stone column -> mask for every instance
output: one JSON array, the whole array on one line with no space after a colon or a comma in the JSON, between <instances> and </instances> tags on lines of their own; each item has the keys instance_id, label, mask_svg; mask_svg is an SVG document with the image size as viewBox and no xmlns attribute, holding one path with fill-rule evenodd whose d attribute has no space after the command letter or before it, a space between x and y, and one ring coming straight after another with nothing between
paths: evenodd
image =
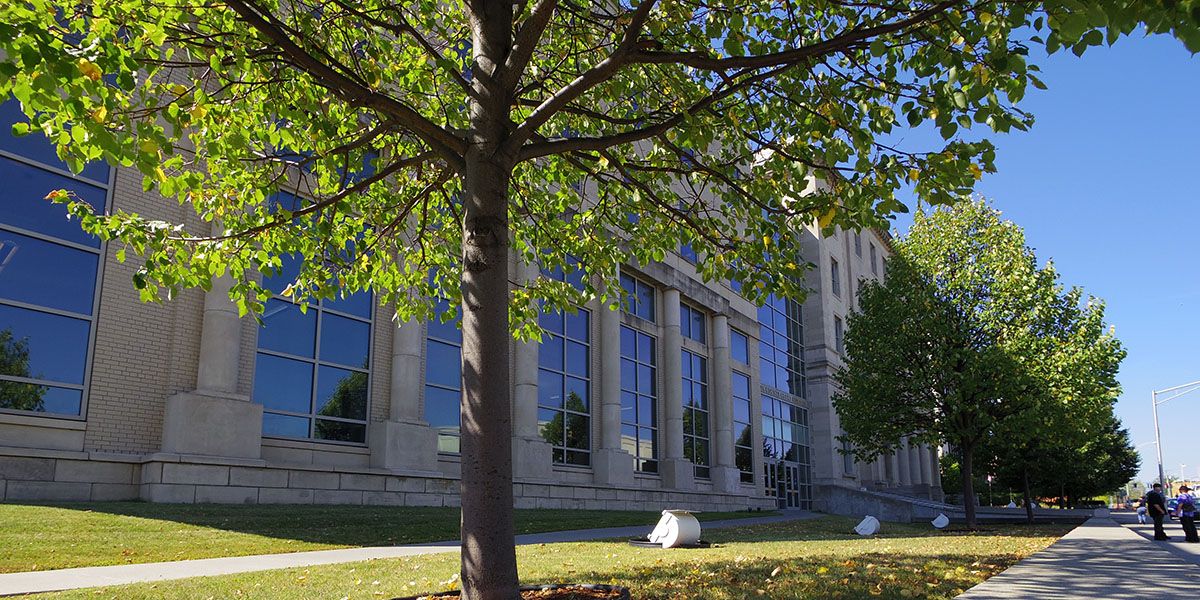
<instances>
[{"instance_id":1,"label":"stone column","mask_svg":"<svg viewBox=\"0 0 1200 600\"><path fill-rule=\"evenodd\" d=\"M599 383L600 423L599 445L592 453L595 483L616 486L632 485L634 477L634 457L621 448L621 419L620 368L621 320L619 311L602 304L599 308L599 331L600 371L597 379Z\"/></svg>"},{"instance_id":2,"label":"stone column","mask_svg":"<svg viewBox=\"0 0 1200 600\"><path fill-rule=\"evenodd\" d=\"M213 280L211 289L205 293L196 387L193 391L177 393L167 398L164 414L162 448L164 453L211 456L257 460L261 458L262 406L251 402L249 396L236 393L240 371L241 326L236 307L228 295L233 283L232 277L227 275Z\"/></svg>"},{"instance_id":3,"label":"stone column","mask_svg":"<svg viewBox=\"0 0 1200 600\"><path fill-rule=\"evenodd\" d=\"M898 472L899 476L899 484L901 487L908 488L912 486L911 469L910 457L908 451L909 444L907 439L903 439L899 447L896 452L897 460L899 468Z\"/></svg>"},{"instance_id":4,"label":"stone column","mask_svg":"<svg viewBox=\"0 0 1200 600\"><path fill-rule=\"evenodd\" d=\"M680 324L680 295L677 289L666 289L663 293L663 319L664 327L662 344L663 358L661 395L665 418L659 433L664 441L664 455L660 461L660 470L664 487L686 490L694 489L694 465L683 456L682 390L682 340Z\"/></svg>"},{"instance_id":5,"label":"stone column","mask_svg":"<svg viewBox=\"0 0 1200 600\"><path fill-rule=\"evenodd\" d=\"M513 343L513 379L514 385L513 408L513 446L514 476L524 480L547 480L552 478L552 446L541 437L538 425L538 365L540 344L534 341ZM525 264L518 258L515 262L513 272L520 283L533 282L540 274L536 265Z\"/></svg>"},{"instance_id":6,"label":"stone column","mask_svg":"<svg viewBox=\"0 0 1200 600\"><path fill-rule=\"evenodd\" d=\"M712 341L711 391L709 402L712 419L714 458L714 465L710 471L710 476L714 487L717 491L732 493L740 490L740 475L735 465L734 454L732 397L730 339L730 330L727 315L717 315L713 318Z\"/></svg>"},{"instance_id":7,"label":"stone column","mask_svg":"<svg viewBox=\"0 0 1200 600\"><path fill-rule=\"evenodd\" d=\"M942 482L940 468L940 460L938 447L934 446L929 448L929 458L931 470L931 498L940 501L944 499L944 493L942 487Z\"/></svg>"},{"instance_id":8,"label":"stone column","mask_svg":"<svg viewBox=\"0 0 1200 600\"><path fill-rule=\"evenodd\" d=\"M920 466L920 480L922 485L932 485L931 461L929 459L929 448L926 446L922 446L917 449L917 454L916 459Z\"/></svg>"},{"instance_id":9,"label":"stone column","mask_svg":"<svg viewBox=\"0 0 1200 600\"><path fill-rule=\"evenodd\" d=\"M388 420L371 422L369 431L370 463L372 467L402 472L433 472L437 470L437 433L421 417L421 391L423 384L421 357L424 344L423 323L412 321L399 324L393 332L392 344Z\"/></svg>"},{"instance_id":10,"label":"stone column","mask_svg":"<svg viewBox=\"0 0 1200 600\"><path fill-rule=\"evenodd\" d=\"M924 457L928 456L923 451L922 447L910 442L908 454L909 458L912 483L912 487L914 495L927 498L929 494L929 484L926 478L928 475L928 462Z\"/></svg>"},{"instance_id":11,"label":"stone column","mask_svg":"<svg viewBox=\"0 0 1200 600\"><path fill-rule=\"evenodd\" d=\"M886 461L887 481L888 487L891 488L899 487L900 483L899 468L898 460L895 451L884 458Z\"/></svg>"}]
</instances>

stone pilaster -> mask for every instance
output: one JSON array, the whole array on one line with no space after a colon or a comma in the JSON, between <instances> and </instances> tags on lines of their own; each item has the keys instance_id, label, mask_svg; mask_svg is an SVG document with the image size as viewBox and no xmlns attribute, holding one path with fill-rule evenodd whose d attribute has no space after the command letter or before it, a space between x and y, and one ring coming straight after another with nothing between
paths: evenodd
<instances>
[{"instance_id":1,"label":"stone pilaster","mask_svg":"<svg viewBox=\"0 0 1200 600\"><path fill-rule=\"evenodd\" d=\"M215 279L210 290L205 293L196 390L178 393L167 398L164 414L162 451L171 454L213 456L258 460L261 455L262 407L250 401L249 396L237 394L240 362L241 323L235 306L228 295L233 283L232 277L228 275Z\"/></svg>"},{"instance_id":2,"label":"stone pilaster","mask_svg":"<svg viewBox=\"0 0 1200 600\"><path fill-rule=\"evenodd\" d=\"M525 480L549 480L552 476L552 447L540 436L537 417L538 395L538 365L540 344L534 341L516 342L513 348L514 380L513 415L513 445L514 477ZM514 271L520 283L533 282L540 275L536 265L525 264L518 257Z\"/></svg>"},{"instance_id":3,"label":"stone pilaster","mask_svg":"<svg viewBox=\"0 0 1200 600\"><path fill-rule=\"evenodd\" d=\"M714 487L717 491L732 493L740 490L740 475L734 463L734 454L730 338L730 330L727 315L718 315L713 318L712 345L711 393L709 399L712 417L713 443L715 454L714 465L711 470L710 476Z\"/></svg>"},{"instance_id":4,"label":"stone pilaster","mask_svg":"<svg viewBox=\"0 0 1200 600\"><path fill-rule=\"evenodd\" d=\"M680 324L680 292L675 289L666 289L663 293L663 319L664 327L662 345L663 350L662 389L663 412L665 417L661 433L664 440L664 455L660 461L660 470L664 487L689 491L694 488L694 465L683 456L682 364L682 340Z\"/></svg>"},{"instance_id":5,"label":"stone pilaster","mask_svg":"<svg viewBox=\"0 0 1200 600\"><path fill-rule=\"evenodd\" d=\"M608 306L599 306L599 340L600 360L599 387L600 409L600 430L599 445L593 452L593 470L596 483L610 485L632 485L634 475L634 457L621 448L620 344L621 338L620 313Z\"/></svg>"},{"instance_id":6,"label":"stone pilaster","mask_svg":"<svg viewBox=\"0 0 1200 600\"><path fill-rule=\"evenodd\" d=\"M371 452L370 466L402 472L435 472L437 468L437 433L420 417L423 374L421 368L421 357L424 339L422 323L416 322L399 323L393 334L388 420L370 423L369 445Z\"/></svg>"}]
</instances>

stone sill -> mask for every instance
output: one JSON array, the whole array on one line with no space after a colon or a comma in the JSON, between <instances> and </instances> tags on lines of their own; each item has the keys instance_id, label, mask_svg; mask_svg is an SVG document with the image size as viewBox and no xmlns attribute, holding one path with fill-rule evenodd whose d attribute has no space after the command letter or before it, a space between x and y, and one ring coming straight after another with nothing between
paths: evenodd
<instances>
[{"instance_id":1,"label":"stone sill","mask_svg":"<svg viewBox=\"0 0 1200 600\"><path fill-rule=\"evenodd\" d=\"M0 412L0 423L28 426L81 431L86 429L86 421L80 417L74 417L25 414L19 414Z\"/></svg>"}]
</instances>

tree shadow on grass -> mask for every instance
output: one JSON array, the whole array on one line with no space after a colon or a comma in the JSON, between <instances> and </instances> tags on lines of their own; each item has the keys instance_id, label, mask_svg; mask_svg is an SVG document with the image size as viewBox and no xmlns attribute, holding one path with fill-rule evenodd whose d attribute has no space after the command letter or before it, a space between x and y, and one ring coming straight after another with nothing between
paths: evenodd
<instances>
[{"instance_id":1,"label":"tree shadow on grass","mask_svg":"<svg viewBox=\"0 0 1200 600\"><path fill-rule=\"evenodd\" d=\"M649 561L643 566L606 569L602 567L573 572L560 581L589 581L613 583L631 588L633 598L644 600L678 600L688 598L711 600L805 598L951 598L1014 564L1021 557L1013 553L953 553L903 554L878 552L851 555L817 554L801 557L766 558L758 556L712 561L702 558L664 562Z\"/></svg>"}]
</instances>

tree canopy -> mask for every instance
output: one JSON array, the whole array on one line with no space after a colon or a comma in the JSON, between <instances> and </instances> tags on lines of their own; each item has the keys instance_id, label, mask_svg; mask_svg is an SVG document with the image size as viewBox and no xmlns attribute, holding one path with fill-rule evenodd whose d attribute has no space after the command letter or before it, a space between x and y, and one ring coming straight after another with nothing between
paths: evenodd
<instances>
[{"instance_id":1,"label":"tree canopy","mask_svg":"<svg viewBox=\"0 0 1200 600\"><path fill-rule=\"evenodd\" d=\"M1125 353L1103 322L1103 304L1093 299L1081 304L1081 290L1063 290L1052 264L1039 268L1034 252L1026 246L1023 231L981 200L918 215L908 235L896 243L896 255L888 261L885 281L864 285L860 299L861 312L848 317L846 368L837 375L841 390L834 400L846 436L862 459L893 451L903 436L934 444L949 443L958 454L968 522L974 515L973 479L977 456L981 465L991 465L993 457L1020 464L1035 459L1044 448L1075 448L1102 431L1117 392L1116 369Z\"/></svg>"},{"instance_id":2,"label":"tree canopy","mask_svg":"<svg viewBox=\"0 0 1200 600\"><path fill-rule=\"evenodd\" d=\"M772 293L798 297L804 264L795 232L812 220L849 227L876 224L903 207L896 191L911 186L922 200L936 204L957 200L995 166L993 145L963 136L967 128L997 133L1028 128L1033 118L1018 107L1030 86L1041 87L1031 49L1082 51L1136 32L1167 33L1200 50L1200 12L1193 1L1091 0L946 0L754 2L640 0L593 4L561 0L519 2L344 0L117 0L90 3L32 0L0 3L0 97L19 98L28 121L13 124L14 132L48 135L73 170L94 159L138 168L145 186L192 208L211 228L190 228L119 210L103 216L62 190L50 192L99 237L121 241L118 259L132 251L143 263L133 281L147 299L167 297L183 287L209 287L214 276L233 275L231 295L246 312L259 310L267 294L256 280L259 272L277 273L286 254L305 259L290 294L299 300L370 289L403 320L430 316L439 298L461 312L463 327L463 435L464 587L467 598L511 598L517 577L511 543L511 492L508 444L508 334L535 335L538 299L560 310L597 295L608 305L618 300L617 265L651 263L687 244L697 253L701 278L740 280L744 295L759 302ZM545 277L510 288L510 253L522 263L587 273L581 290ZM935 127L944 140L925 149L896 146L894 133L924 124Z\"/></svg>"}]
</instances>

